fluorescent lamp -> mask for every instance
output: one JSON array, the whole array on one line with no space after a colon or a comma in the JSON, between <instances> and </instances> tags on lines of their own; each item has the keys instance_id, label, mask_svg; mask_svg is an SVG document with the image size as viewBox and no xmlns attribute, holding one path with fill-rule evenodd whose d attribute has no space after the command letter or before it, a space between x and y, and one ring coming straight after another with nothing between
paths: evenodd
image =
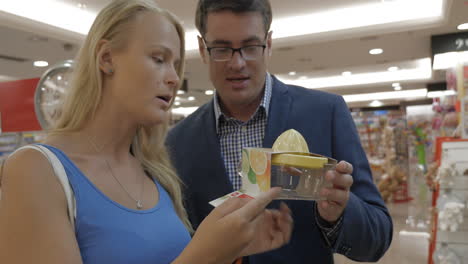
<instances>
[{"instance_id":1,"label":"fluorescent lamp","mask_svg":"<svg viewBox=\"0 0 468 264\"><path fill-rule=\"evenodd\" d=\"M352 102L359 102L366 101L381 100L400 99L421 98L425 98L427 94L427 88L410 90L400 91L383 92L373 93L360 94L346 95L343 96L344 100L349 103Z\"/></svg>"},{"instance_id":2,"label":"fluorescent lamp","mask_svg":"<svg viewBox=\"0 0 468 264\"><path fill-rule=\"evenodd\" d=\"M49 65L47 61L34 61L33 64L35 67L47 67Z\"/></svg>"},{"instance_id":3,"label":"fluorescent lamp","mask_svg":"<svg viewBox=\"0 0 468 264\"><path fill-rule=\"evenodd\" d=\"M434 57L434 64L433 66L434 70L442 70L451 68L456 67L458 63L463 63L468 62L468 51L464 51L462 52L449 52L440 54L436 54Z\"/></svg>"},{"instance_id":4,"label":"fluorescent lamp","mask_svg":"<svg viewBox=\"0 0 468 264\"><path fill-rule=\"evenodd\" d=\"M350 76L353 74L349 71L344 71L346 72L342 72L342 76Z\"/></svg>"},{"instance_id":5,"label":"fluorescent lamp","mask_svg":"<svg viewBox=\"0 0 468 264\"><path fill-rule=\"evenodd\" d=\"M339 87L346 86L359 85L381 83L415 80L426 80L431 78L432 76L431 60L428 58L418 60L418 66L417 68L401 70L393 72L388 71L378 72L374 72L354 74L350 76L341 76L343 75L301 79L297 80L282 78L278 78L283 82L290 84L301 86L313 89L320 88Z\"/></svg>"},{"instance_id":6,"label":"fluorescent lamp","mask_svg":"<svg viewBox=\"0 0 468 264\"><path fill-rule=\"evenodd\" d=\"M413 232L402 230L399 232L400 237L401 236L410 236L423 237L428 239L429 237L430 239L430 234L427 232Z\"/></svg>"},{"instance_id":7,"label":"fluorescent lamp","mask_svg":"<svg viewBox=\"0 0 468 264\"><path fill-rule=\"evenodd\" d=\"M378 55L383 53L383 49L377 48L375 49L371 49L369 52L369 54L374 55Z\"/></svg>"},{"instance_id":8,"label":"fluorescent lamp","mask_svg":"<svg viewBox=\"0 0 468 264\"><path fill-rule=\"evenodd\" d=\"M467 30L468 28L468 23L464 23L457 26L458 31L459 30Z\"/></svg>"},{"instance_id":9,"label":"fluorescent lamp","mask_svg":"<svg viewBox=\"0 0 468 264\"><path fill-rule=\"evenodd\" d=\"M445 90L443 91L432 91L427 93L427 97L430 98L435 98L449 96L458 94L457 93L457 92L453 90Z\"/></svg>"},{"instance_id":10,"label":"fluorescent lamp","mask_svg":"<svg viewBox=\"0 0 468 264\"><path fill-rule=\"evenodd\" d=\"M8 13L53 26L84 35L87 34L97 14L86 9L79 8L75 3L55 0L43 0L39 1L23 0L16 0L14 1L0 1L0 11Z\"/></svg>"},{"instance_id":11,"label":"fluorescent lamp","mask_svg":"<svg viewBox=\"0 0 468 264\"><path fill-rule=\"evenodd\" d=\"M185 116L187 116L194 112L199 108L197 107L179 107L177 108L173 108L171 113Z\"/></svg>"},{"instance_id":12,"label":"fluorescent lamp","mask_svg":"<svg viewBox=\"0 0 468 264\"><path fill-rule=\"evenodd\" d=\"M406 0L402 1L381 2L334 9L329 11L312 13L300 16L293 16L275 19L271 27L274 39L328 32L348 29L392 24L404 22L415 22L419 20L437 20L442 18L444 0ZM12 14L81 34L86 36L97 14L86 8L80 7L75 3L56 0L43 0L39 1L23 0L2 0L0 4L0 11ZM198 30L186 31L186 50L198 50L197 34Z\"/></svg>"},{"instance_id":13,"label":"fluorescent lamp","mask_svg":"<svg viewBox=\"0 0 468 264\"><path fill-rule=\"evenodd\" d=\"M274 20L271 27L275 38L282 38L341 30L402 22L407 22L419 20L436 19L441 19L443 15L443 8L444 0L407 0L401 1L384 2L360 5L356 5L349 7L336 9L323 12L312 13L307 15L287 17ZM413 11L418 9L418 13Z\"/></svg>"},{"instance_id":14,"label":"fluorescent lamp","mask_svg":"<svg viewBox=\"0 0 468 264\"><path fill-rule=\"evenodd\" d=\"M3 75L0 75L0 82L9 81L15 80L15 78Z\"/></svg>"},{"instance_id":15,"label":"fluorescent lamp","mask_svg":"<svg viewBox=\"0 0 468 264\"><path fill-rule=\"evenodd\" d=\"M209 90L205 91L205 94L208 95L213 95L214 93L214 91L212 90Z\"/></svg>"},{"instance_id":16,"label":"fluorescent lamp","mask_svg":"<svg viewBox=\"0 0 468 264\"><path fill-rule=\"evenodd\" d=\"M383 103L382 102L378 100L376 100L372 101L369 105L369 106L374 107L378 107L383 106Z\"/></svg>"}]
</instances>

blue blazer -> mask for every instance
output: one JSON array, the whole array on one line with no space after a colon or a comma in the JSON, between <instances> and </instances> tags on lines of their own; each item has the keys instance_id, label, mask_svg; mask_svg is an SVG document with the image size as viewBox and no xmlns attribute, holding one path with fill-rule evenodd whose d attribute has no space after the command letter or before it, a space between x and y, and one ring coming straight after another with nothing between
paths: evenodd
<instances>
[{"instance_id":1,"label":"blue blazer","mask_svg":"<svg viewBox=\"0 0 468 264\"><path fill-rule=\"evenodd\" d=\"M352 186L349 201L343 215L343 224L337 240L333 247L329 247L316 224L313 201L286 201L292 212L294 220L294 229L290 243L277 250L249 257L250 264L301 263L333 263L333 253L338 253L358 261L377 261L387 250L391 242L393 228L391 218L373 181L368 161L361 145L354 122L342 97L337 95L285 84L273 77L272 96L263 146L270 148L281 133L292 128L301 133L305 138L311 152L335 158L339 161L344 160L352 164L354 168L353 176L354 182ZM234 191L225 168L216 131L213 101L211 101L180 122L168 133L167 144L171 158L178 173L185 185L185 201L190 219L195 228L214 208L207 202ZM274 201L272 207L278 206L278 202Z\"/></svg>"}]
</instances>

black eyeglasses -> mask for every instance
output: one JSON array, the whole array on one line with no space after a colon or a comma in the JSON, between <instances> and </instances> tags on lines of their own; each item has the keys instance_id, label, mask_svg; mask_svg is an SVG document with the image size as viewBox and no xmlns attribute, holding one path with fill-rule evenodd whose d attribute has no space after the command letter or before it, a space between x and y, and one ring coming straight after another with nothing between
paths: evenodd
<instances>
[{"instance_id":1,"label":"black eyeglasses","mask_svg":"<svg viewBox=\"0 0 468 264\"><path fill-rule=\"evenodd\" d=\"M222 47L207 47L205 39L204 41L211 58L215 61L227 61L231 60L235 52L239 52L244 60L256 60L262 57L264 53L266 46L265 44L261 45L250 45L244 46L240 48Z\"/></svg>"}]
</instances>

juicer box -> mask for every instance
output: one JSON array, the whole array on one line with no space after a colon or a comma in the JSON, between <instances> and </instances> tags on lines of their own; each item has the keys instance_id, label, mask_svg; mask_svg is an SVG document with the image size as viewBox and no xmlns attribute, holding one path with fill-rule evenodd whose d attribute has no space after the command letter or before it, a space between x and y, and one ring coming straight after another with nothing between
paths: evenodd
<instances>
[{"instance_id":1,"label":"juicer box","mask_svg":"<svg viewBox=\"0 0 468 264\"><path fill-rule=\"evenodd\" d=\"M276 152L272 149L264 148L244 148L242 151L242 158L238 170L242 180L242 185L241 189L210 202L215 207L231 197L255 197L262 192L266 192L273 187L281 187L282 191L279 199L306 200L324 200L320 195L320 190L324 187L330 186L325 180L325 175L328 170L334 170L337 164L336 160L317 154L302 152Z\"/></svg>"}]
</instances>

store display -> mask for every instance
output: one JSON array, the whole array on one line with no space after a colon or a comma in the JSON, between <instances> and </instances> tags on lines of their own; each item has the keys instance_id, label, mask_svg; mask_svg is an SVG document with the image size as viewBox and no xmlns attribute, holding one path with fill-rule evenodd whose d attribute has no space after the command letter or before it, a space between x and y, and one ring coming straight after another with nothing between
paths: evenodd
<instances>
[{"instance_id":1,"label":"store display","mask_svg":"<svg viewBox=\"0 0 468 264\"><path fill-rule=\"evenodd\" d=\"M434 262L434 264L460 264L462 263L460 259L455 253L454 251L450 250L447 244L443 242L440 248L440 249L436 251L433 258Z\"/></svg>"},{"instance_id":2,"label":"store display","mask_svg":"<svg viewBox=\"0 0 468 264\"><path fill-rule=\"evenodd\" d=\"M67 90L71 82L72 75L72 71L74 63L72 60L67 60L51 67L43 74L37 86L35 94L35 109L38 121L43 129L50 129L60 116L64 98Z\"/></svg>"},{"instance_id":3,"label":"store display","mask_svg":"<svg viewBox=\"0 0 468 264\"><path fill-rule=\"evenodd\" d=\"M443 195L439 198L437 207L439 212L438 215L439 225L439 229L443 231L447 231L454 232L458 230L461 223L463 223L463 213L462 209L465 209L465 204L461 200L461 199L452 194L451 189L446 189Z\"/></svg>"}]
</instances>

